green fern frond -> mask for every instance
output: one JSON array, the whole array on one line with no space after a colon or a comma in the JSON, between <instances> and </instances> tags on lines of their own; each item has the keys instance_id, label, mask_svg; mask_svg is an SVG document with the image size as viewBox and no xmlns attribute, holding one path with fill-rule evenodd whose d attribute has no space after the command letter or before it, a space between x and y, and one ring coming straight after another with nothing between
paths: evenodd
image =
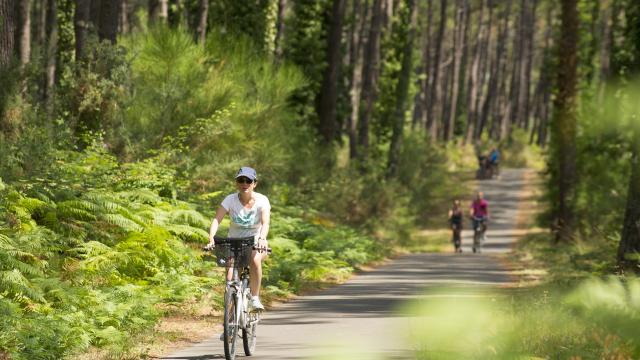
<instances>
[{"instance_id":1,"label":"green fern frond","mask_svg":"<svg viewBox=\"0 0 640 360\"><path fill-rule=\"evenodd\" d=\"M28 193L28 195L32 197L40 200L44 202L49 205L54 205L54 201L52 201L52 198L55 198L55 194L52 193L50 189L38 187L36 190L36 188L32 188Z\"/></svg>"},{"instance_id":2,"label":"green fern frond","mask_svg":"<svg viewBox=\"0 0 640 360\"><path fill-rule=\"evenodd\" d=\"M138 209L135 214L139 218L147 224L151 224L155 223L155 219L154 215L156 211L153 209L148 209L145 207L143 207L143 210Z\"/></svg>"},{"instance_id":3,"label":"green fern frond","mask_svg":"<svg viewBox=\"0 0 640 360\"><path fill-rule=\"evenodd\" d=\"M0 253L0 259L2 262L0 269L9 270L15 270L19 271L23 274L31 276L38 276L42 275L42 271L37 267L21 261L17 258L12 256L8 253L4 254Z\"/></svg>"},{"instance_id":4,"label":"green fern frond","mask_svg":"<svg viewBox=\"0 0 640 360\"><path fill-rule=\"evenodd\" d=\"M136 222L120 214L102 214L100 217L103 221L118 226L127 231L133 231L142 232L144 229L144 227Z\"/></svg>"},{"instance_id":5,"label":"green fern frond","mask_svg":"<svg viewBox=\"0 0 640 360\"><path fill-rule=\"evenodd\" d=\"M72 200L70 201L65 201L57 204L57 215L62 218L78 220L85 221L96 221L96 216L91 212L95 212L97 210L94 204L86 201L78 200Z\"/></svg>"},{"instance_id":6,"label":"green fern frond","mask_svg":"<svg viewBox=\"0 0 640 360\"><path fill-rule=\"evenodd\" d=\"M1 248L2 244L12 244L12 241L7 235L0 233L0 246Z\"/></svg>"},{"instance_id":7,"label":"green fern frond","mask_svg":"<svg viewBox=\"0 0 640 360\"><path fill-rule=\"evenodd\" d=\"M99 211L99 207L95 203L81 199L76 200L69 200L61 202L57 204L57 208L63 207L64 208L71 208L78 209L94 213Z\"/></svg>"},{"instance_id":8,"label":"green fern frond","mask_svg":"<svg viewBox=\"0 0 640 360\"><path fill-rule=\"evenodd\" d=\"M28 210L30 214L32 214L42 208L47 206L49 205L45 202L39 199L31 198L21 198L17 203L17 205L24 208Z\"/></svg>"},{"instance_id":9,"label":"green fern frond","mask_svg":"<svg viewBox=\"0 0 640 360\"><path fill-rule=\"evenodd\" d=\"M59 220L56 211L49 211L44 214L40 221L41 224L50 228L55 229L59 224Z\"/></svg>"},{"instance_id":10,"label":"green fern frond","mask_svg":"<svg viewBox=\"0 0 640 360\"><path fill-rule=\"evenodd\" d=\"M30 286L29 280L17 269L6 271L0 271L0 293L5 292L11 297L20 300L23 298L27 298L34 301L40 302L44 301L42 294L38 291Z\"/></svg>"},{"instance_id":11,"label":"green fern frond","mask_svg":"<svg viewBox=\"0 0 640 360\"><path fill-rule=\"evenodd\" d=\"M209 236L207 232L202 229L194 227L187 225L173 224L171 225L165 225L164 228L174 235L186 240L198 241L203 242L207 240Z\"/></svg>"},{"instance_id":12,"label":"green fern frond","mask_svg":"<svg viewBox=\"0 0 640 360\"><path fill-rule=\"evenodd\" d=\"M134 222L143 227L145 227L151 224L153 220L138 215L137 212L132 212L126 209L124 209L121 211L117 213L121 215Z\"/></svg>"},{"instance_id":13,"label":"green fern frond","mask_svg":"<svg viewBox=\"0 0 640 360\"><path fill-rule=\"evenodd\" d=\"M170 213L169 213L163 209L154 207L144 207L139 211L137 212L138 216L143 217L150 220L149 222L157 225L161 225L167 223L170 218Z\"/></svg>"},{"instance_id":14,"label":"green fern frond","mask_svg":"<svg viewBox=\"0 0 640 360\"><path fill-rule=\"evenodd\" d=\"M86 193L83 197L94 204L100 207L104 212L115 213L119 213L123 211L127 211L125 207L118 203L118 199L115 194L111 193L95 192L90 193Z\"/></svg>"},{"instance_id":15,"label":"green fern frond","mask_svg":"<svg viewBox=\"0 0 640 360\"><path fill-rule=\"evenodd\" d=\"M195 210L177 210L170 213L170 221L173 223L190 225L196 227L202 227L206 228L209 224L208 220L200 213Z\"/></svg>"},{"instance_id":16,"label":"green fern frond","mask_svg":"<svg viewBox=\"0 0 640 360\"><path fill-rule=\"evenodd\" d=\"M136 201L141 203L146 204L154 205L162 201L161 197L156 193L148 189L135 189L137 190L121 191L116 194L119 198L131 201Z\"/></svg>"},{"instance_id":17,"label":"green fern frond","mask_svg":"<svg viewBox=\"0 0 640 360\"><path fill-rule=\"evenodd\" d=\"M84 227L72 221L68 221L60 220L57 225L57 230L64 234L65 236L81 240L85 239L87 235L87 229Z\"/></svg>"},{"instance_id":18,"label":"green fern frond","mask_svg":"<svg viewBox=\"0 0 640 360\"><path fill-rule=\"evenodd\" d=\"M114 271L119 265L128 261L128 257L124 253L117 251L106 245L96 241L89 241L70 251L82 259L78 264L78 268L87 272L94 273L106 273Z\"/></svg>"},{"instance_id":19,"label":"green fern frond","mask_svg":"<svg viewBox=\"0 0 640 360\"><path fill-rule=\"evenodd\" d=\"M53 251L61 250L58 247L60 235L49 229L43 227L39 227L34 230L26 233L19 234L15 242L16 246L25 251L42 256L49 257Z\"/></svg>"}]
</instances>

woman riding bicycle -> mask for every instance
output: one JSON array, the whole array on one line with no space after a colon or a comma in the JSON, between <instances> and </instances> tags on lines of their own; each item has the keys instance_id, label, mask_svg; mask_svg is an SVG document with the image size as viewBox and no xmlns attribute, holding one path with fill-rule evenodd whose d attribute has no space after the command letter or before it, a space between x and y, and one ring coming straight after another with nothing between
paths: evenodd
<instances>
[{"instance_id":1,"label":"woman riding bicycle","mask_svg":"<svg viewBox=\"0 0 640 360\"><path fill-rule=\"evenodd\" d=\"M484 198L484 192L478 191L475 199L472 203L470 209L470 214L472 218L474 231L480 230L482 235L481 242L484 242L485 238L486 224L489 219L489 213L488 202ZM481 244L475 244L475 238L474 243L473 251L480 250L480 248L476 248L476 246L481 246Z\"/></svg>"},{"instance_id":2,"label":"woman riding bicycle","mask_svg":"<svg viewBox=\"0 0 640 360\"><path fill-rule=\"evenodd\" d=\"M452 209L450 209L448 214L448 218L452 231L452 240L454 244L455 252L462 252L461 245L461 234L462 228L463 212L460 205L460 200L454 200Z\"/></svg>"},{"instance_id":3,"label":"woman riding bicycle","mask_svg":"<svg viewBox=\"0 0 640 360\"><path fill-rule=\"evenodd\" d=\"M257 173L252 167L241 167L235 177L237 192L228 195L222 202L218 209L210 227L208 248L215 247L214 237L222 220L228 212L230 216L230 223L228 237L233 238L254 237L254 245L259 248L267 248L268 244L266 239L269 231L270 215L270 203L266 196L254 191L257 184ZM249 304L251 311L261 311L265 308L261 303L259 297L262 275L261 264L268 254L254 249L251 254L250 269L250 287L252 298ZM226 277L230 281L230 271Z\"/></svg>"}]
</instances>

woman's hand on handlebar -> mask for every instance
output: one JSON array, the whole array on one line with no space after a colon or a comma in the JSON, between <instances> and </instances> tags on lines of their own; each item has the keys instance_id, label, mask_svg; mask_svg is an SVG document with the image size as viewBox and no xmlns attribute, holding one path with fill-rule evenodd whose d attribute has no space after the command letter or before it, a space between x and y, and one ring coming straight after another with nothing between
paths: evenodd
<instances>
[{"instance_id":1,"label":"woman's hand on handlebar","mask_svg":"<svg viewBox=\"0 0 640 360\"><path fill-rule=\"evenodd\" d=\"M215 248L215 244L214 237L212 236L209 237L209 242L208 244L204 246L204 250L211 250Z\"/></svg>"},{"instance_id":2,"label":"woman's hand on handlebar","mask_svg":"<svg viewBox=\"0 0 640 360\"><path fill-rule=\"evenodd\" d=\"M257 245L252 248L257 251L259 253L271 253L272 251L272 249L268 247L264 246Z\"/></svg>"},{"instance_id":3,"label":"woman's hand on handlebar","mask_svg":"<svg viewBox=\"0 0 640 360\"><path fill-rule=\"evenodd\" d=\"M268 244L267 240L261 237L259 237L257 243L255 247L254 245L254 249L261 253L263 252L266 253L270 252L271 250L272 249L268 248Z\"/></svg>"}]
</instances>

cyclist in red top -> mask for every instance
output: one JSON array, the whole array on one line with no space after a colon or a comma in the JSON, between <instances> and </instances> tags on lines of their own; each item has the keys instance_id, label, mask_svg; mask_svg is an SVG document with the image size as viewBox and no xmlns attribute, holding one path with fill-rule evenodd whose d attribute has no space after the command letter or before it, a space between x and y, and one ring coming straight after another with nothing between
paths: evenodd
<instances>
[{"instance_id":1,"label":"cyclist in red top","mask_svg":"<svg viewBox=\"0 0 640 360\"><path fill-rule=\"evenodd\" d=\"M484 199L483 192L478 191L475 199L472 203L470 209L470 214L472 218L473 223L474 235L474 239L473 252L481 252L482 245L485 241L486 223L489 217L488 202ZM480 235L478 236L478 231Z\"/></svg>"},{"instance_id":2,"label":"cyclist in red top","mask_svg":"<svg viewBox=\"0 0 640 360\"><path fill-rule=\"evenodd\" d=\"M488 203L484 198L483 192L479 191L476 196L476 199L472 202L470 210L470 215L475 218L484 218L484 220L487 220L489 216Z\"/></svg>"}]
</instances>

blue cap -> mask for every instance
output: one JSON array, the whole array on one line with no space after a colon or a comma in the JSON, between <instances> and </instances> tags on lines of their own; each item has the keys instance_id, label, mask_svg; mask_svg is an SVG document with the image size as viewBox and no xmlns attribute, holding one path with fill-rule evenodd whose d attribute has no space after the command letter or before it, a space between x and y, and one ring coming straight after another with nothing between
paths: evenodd
<instances>
[{"instance_id":1,"label":"blue cap","mask_svg":"<svg viewBox=\"0 0 640 360\"><path fill-rule=\"evenodd\" d=\"M257 179L257 175L256 170L250 167L241 167L238 172L236 176L236 179L243 176L248 178L254 181Z\"/></svg>"}]
</instances>

